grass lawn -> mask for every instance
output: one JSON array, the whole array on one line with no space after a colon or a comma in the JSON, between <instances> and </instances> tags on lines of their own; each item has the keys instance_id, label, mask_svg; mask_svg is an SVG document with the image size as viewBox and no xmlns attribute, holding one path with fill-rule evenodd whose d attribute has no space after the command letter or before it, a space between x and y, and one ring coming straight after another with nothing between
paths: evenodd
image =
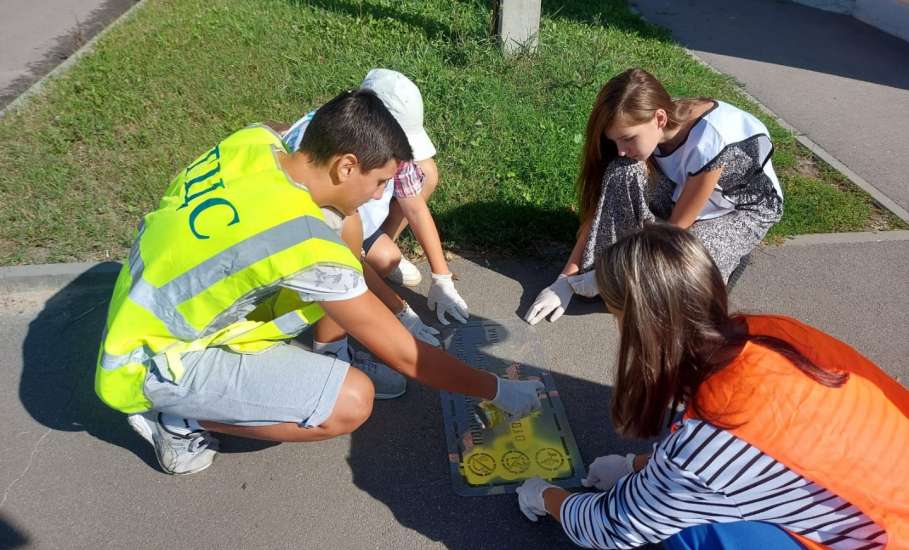
<instances>
[{"instance_id":1,"label":"grass lawn","mask_svg":"<svg viewBox=\"0 0 909 550\"><path fill-rule=\"evenodd\" d=\"M729 78L713 73L687 56L662 30L642 22L619 0L545 2L539 53L506 61L488 37L490 10L485 0L151 0L133 17L107 34L95 49L20 111L0 119L0 265L123 258L142 215L153 207L175 172L227 134L257 120L291 121L345 89L356 87L370 67L388 67L407 73L422 89L427 111L426 127L437 147L442 183L431 204L447 247L529 254L568 246L576 230L574 183L585 122L597 91L613 75L633 65L648 69L664 82L673 96L702 95L723 99L759 115L770 128L776 145L774 163L787 192L786 214L770 238L801 233L885 229L900 225L832 170L815 162L790 135L743 98Z\"/></svg>"}]
</instances>

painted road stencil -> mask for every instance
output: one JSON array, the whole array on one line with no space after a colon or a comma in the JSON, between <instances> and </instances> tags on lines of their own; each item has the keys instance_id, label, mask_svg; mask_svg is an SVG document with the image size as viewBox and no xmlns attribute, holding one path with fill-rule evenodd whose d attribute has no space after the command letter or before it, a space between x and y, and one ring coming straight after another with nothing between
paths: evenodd
<instances>
[{"instance_id":1,"label":"painted road stencil","mask_svg":"<svg viewBox=\"0 0 909 550\"><path fill-rule=\"evenodd\" d=\"M551 373L545 368L539 338L532 327L521 321L484 321L455 328L444 340L445 349L470 365L510 379L541 380L545 386L545 392L541 397L542 407L540 411L515 422L502 421L484 430L482 417L478 418L478 400L461 395L440 391L453 485L456 493L465 496L477 496L510 493L525 479L538 476L565 488L578 487L586 472Z\"/></svg>"}]
</instances>

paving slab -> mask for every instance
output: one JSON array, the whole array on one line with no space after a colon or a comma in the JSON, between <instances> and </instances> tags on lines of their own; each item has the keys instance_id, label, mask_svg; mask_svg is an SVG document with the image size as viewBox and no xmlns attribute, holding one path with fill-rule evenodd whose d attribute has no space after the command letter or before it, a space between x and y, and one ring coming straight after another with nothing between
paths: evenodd
<instances>
[{"instance_id":1,"label":"paving slab","mask_svg":"<svg viewBox=\"0 0 909 550\"><path fill-rule=\"evenodd\" d=\"M6 293L0 300L0 475L0 547L47 548L175 548L295 547L306 548L569 548L557 524L532 525L519 514L513 496L461 497L454 494L449 476L438 393L412 383L404 398L378 403L373 417L355 434L318 444L273 444L226 438L223 452L209 470L189 477L170 477L159 472L151 448L127 427L123 416L103 406L92 392L92 372L110 288L96 285L81 286L78 277L64 289ZM853 242L803 241L759 251L732 293L736 307L795 315L851 343L897 377L908 377L909 237L901 233L890 240ZM598 303L575 303L558 323L544 322L536 328L583 457L588 461L602 454L646 449L646 442L622 441L612 432L608 418L616 337L615 322ZM560 266L510 260L457 259L451 263L474 319L509 320L524 312L539 290L557 274ZM427 319L424 287L401 291Z\"/></svg>"},{"instance_id":2,"label":"paving slab","mask_svg":"<svg viewBox=\"0 0 909 550\"><path fill-rule=\"evenodd\" d=\"M909 158L905 154L905 143L909 142L909 126L898 122L909 120L909 43L850 17L780 0L631 0L633 4L647 20L669 29L675 38L710 65L740 82L745 90L893 201L904 210L909 210Z\"/></svg>"}]
</instances>

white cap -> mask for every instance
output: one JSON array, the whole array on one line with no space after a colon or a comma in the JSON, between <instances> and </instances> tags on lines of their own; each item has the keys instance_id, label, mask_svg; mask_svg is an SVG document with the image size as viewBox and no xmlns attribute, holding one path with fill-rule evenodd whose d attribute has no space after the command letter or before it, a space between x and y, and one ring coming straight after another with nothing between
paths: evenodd
<instances>
[{"instance_id":1,"label":"white cap","mask_svg":"<svg viewBox=\"0 0 909 550\"><path fill-rule=\"evenodd\" d=\"M395 118L406 134L414 156L414 160L423 160L434 156L436 151L423 126L423 115L424 109L421 94L417 86L404 75L396 71L378 68L370 70L363 81L360 87L374 91Z\"/></svg>"}]
</instances>

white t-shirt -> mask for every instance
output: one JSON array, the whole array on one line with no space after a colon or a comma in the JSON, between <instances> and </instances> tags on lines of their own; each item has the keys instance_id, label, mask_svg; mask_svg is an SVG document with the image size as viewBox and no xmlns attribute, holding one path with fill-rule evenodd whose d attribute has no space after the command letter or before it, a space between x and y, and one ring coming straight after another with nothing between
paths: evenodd
<instances>
[{"instance_id":1,"label":"white t-shirt","mask_svg":"<svg viewBox=\"0 0 909 550\"><path fill-rule=\"evenodd\" d=\"M354 298L365 293L367 289L367 285L363 276L359 271L348 267L326 264L317 264L288 278L280 285L298 293L302 300L319 302L344 300ZM331 209L323 208L322 212L329 227L340 236L342 217Z\"/></svg>"},{"instance_id":2,"label":"white t-shirt","mask_svg":"<svg viewBox=\"0 0 909 550\"><path fill-rule=\"evenodd\" d=\"M672 197L673 201L677 201L682 192L689 177L697 175L728 146L758 136L759 154L763 170L771 181L778 195L782 198L782 192L770 159L773 148L767 128L756 117L729 104L715 100L715 106L704 114L691 128L687 137L673 152L664 155L658 150L654 152L653 158L663 172L675 185ZM717 188L710 196L697 219L710 219L732 212L735 208L734 204L723 196L721 188Z\"/></svg>"}]
</instances>

